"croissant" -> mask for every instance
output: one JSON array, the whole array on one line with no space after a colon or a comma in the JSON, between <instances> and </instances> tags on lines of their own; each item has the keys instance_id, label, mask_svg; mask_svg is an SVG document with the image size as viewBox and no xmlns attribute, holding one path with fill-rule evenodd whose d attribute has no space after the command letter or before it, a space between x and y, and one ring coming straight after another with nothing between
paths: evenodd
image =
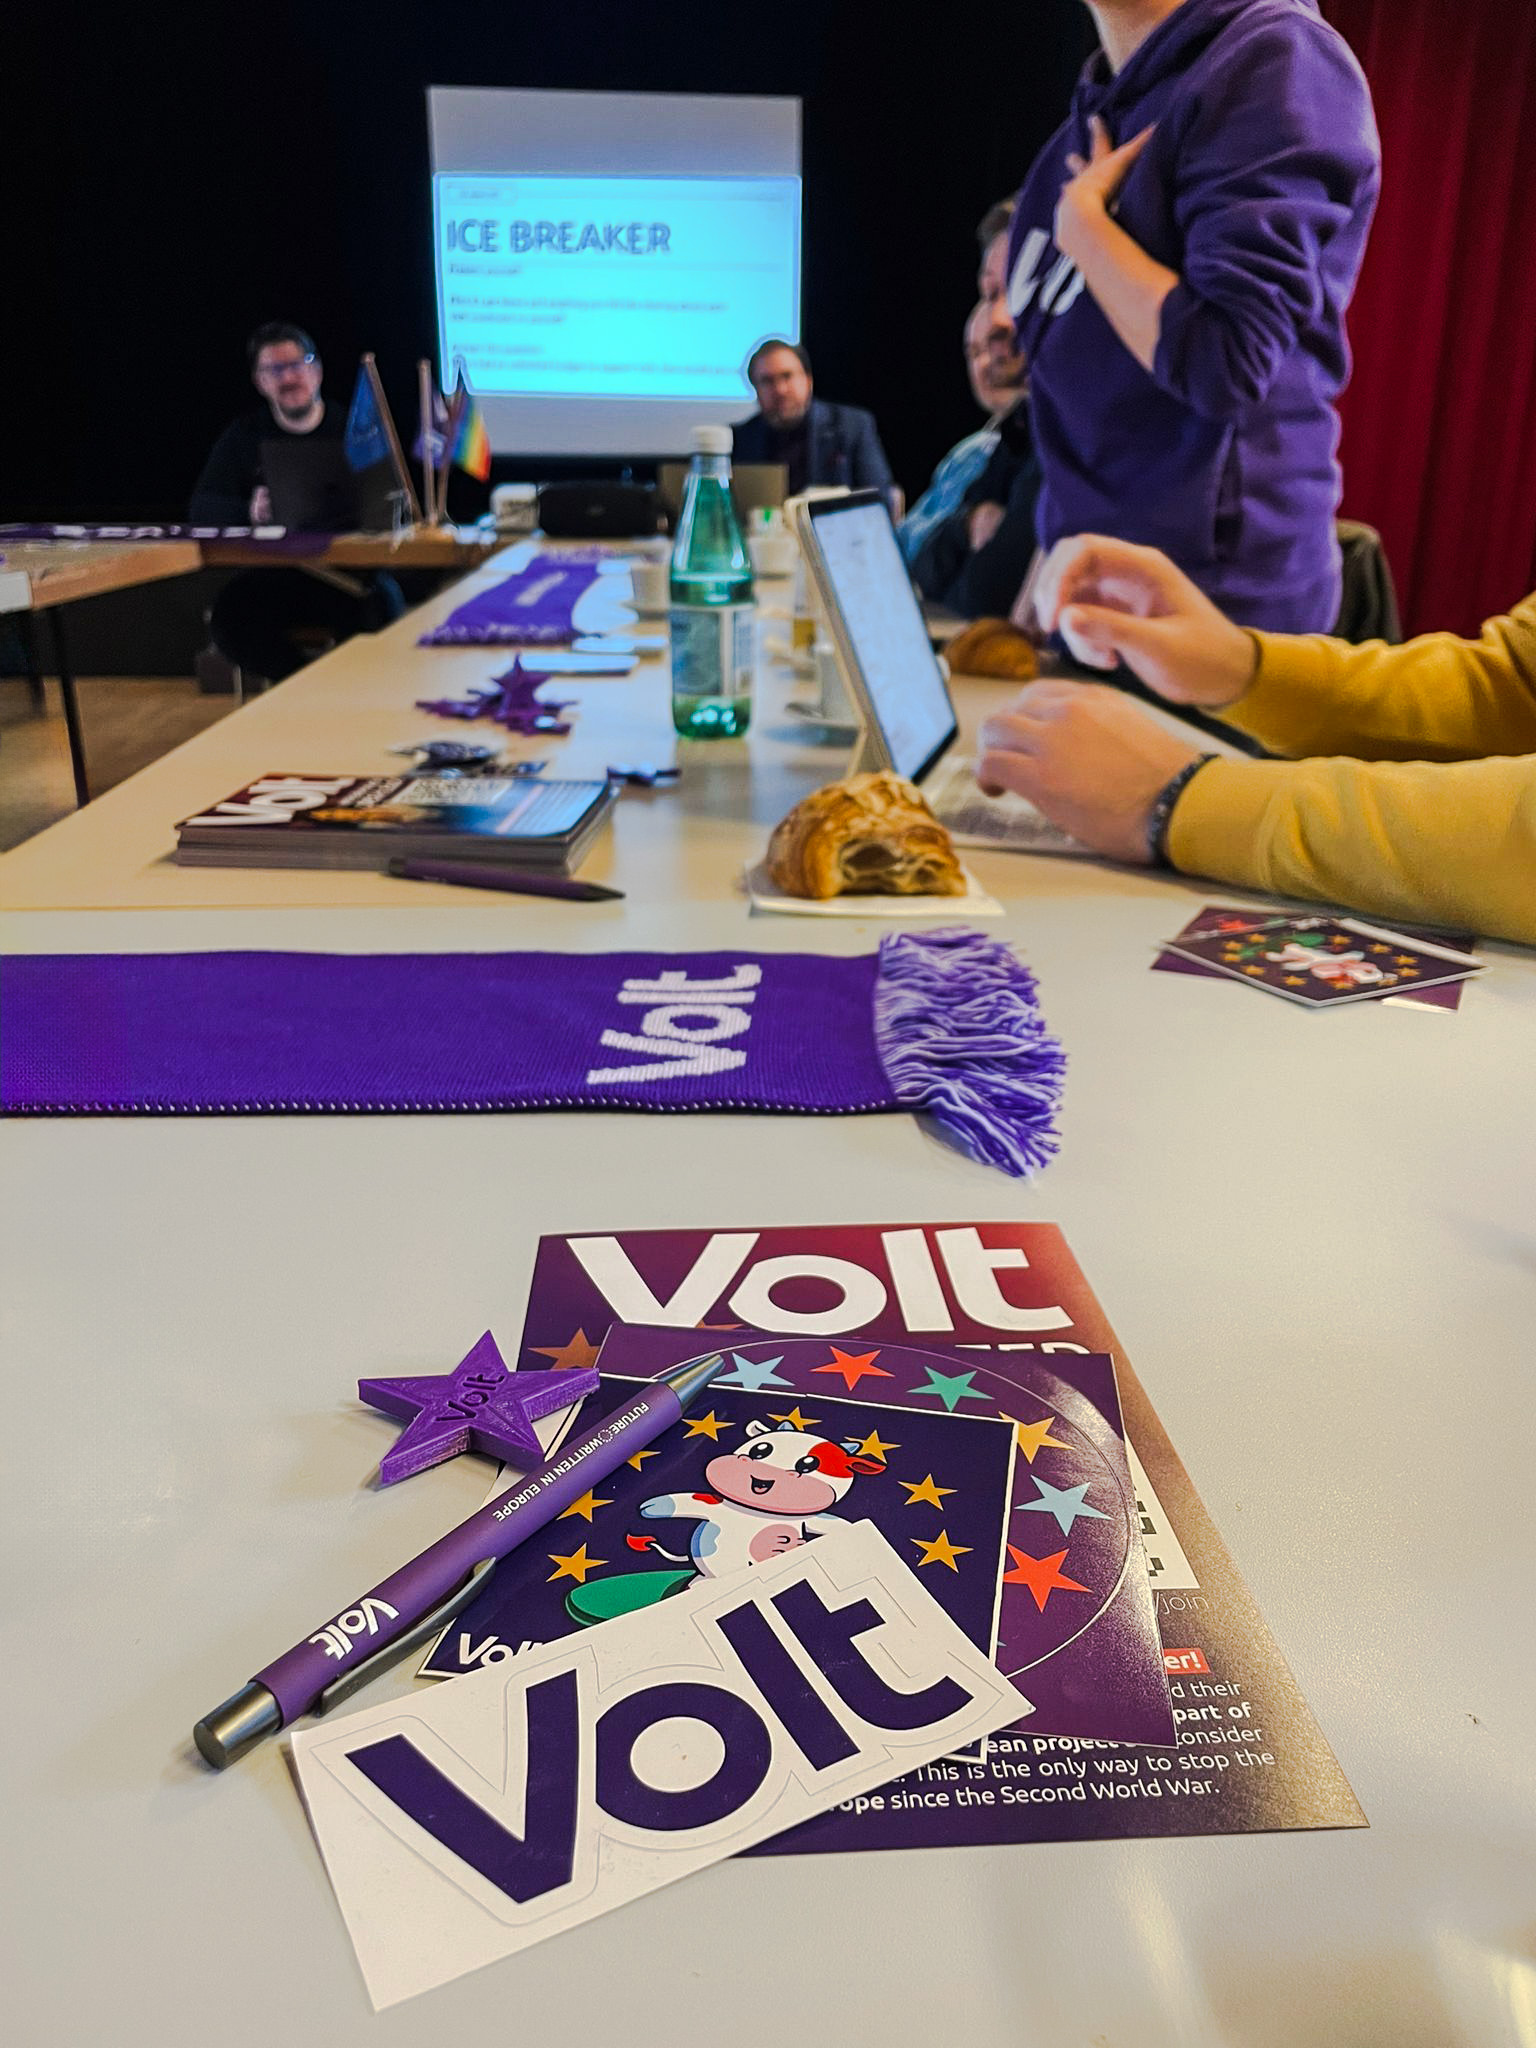
<instances>
[{"instance_id":1,"label":"croissant","mask_svg":"<svg viewBox=\"0 0 1536 2048\"><path fill-rule=\"evenodd\" d=\"M786 894L823 900L841 894L966 894L967 884L947 830L939 823L914 785L891 771L858 774L820 788L804 799L775 827L768 846L767 865L774 884Z\"/></svg>"},{"instance_id":2,"label":"croissant","mask_svg":"<svg viewBox=\"0 0 1536 2048\"><path fill-rule=\"evenodd\" d=\"M1001 618L984 618L974 622L947 644L945 654L951 673L1031 681L1038 673L1038 657L1033 643L1016 627Z\"/></svg>"}]
</instances>

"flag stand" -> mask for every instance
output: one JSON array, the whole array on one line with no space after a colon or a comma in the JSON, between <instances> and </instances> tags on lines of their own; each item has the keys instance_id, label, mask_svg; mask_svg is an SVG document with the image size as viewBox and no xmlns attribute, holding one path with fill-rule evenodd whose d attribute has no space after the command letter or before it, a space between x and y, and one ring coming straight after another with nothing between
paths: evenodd
<instances>
[{"instance_id":1,"label":"flag stand","mask_svg":"<svg viewBox=\"0 0 1536 2048\"><path fill-rule=\"evenodd\" d=\"M446 490L439 502L431 443L434 427L433 382L428 358L418 359L418 388L420 431L419 447L422 477L422 491L426 524L429 530L438 531L443 525L442 508L446 503Z\"/></svg>"},{"instance_id":2,"label":"flag stand","mask_svg":"<svg viewBox=\"0 0 1536 2048\"><path fill-rule=\"evenodd\" d=\"M397 482L402 489L410 512L413 525L422 523L422 509L411 480L390 408L378 373L374 354L370 351L362 356L362 367L371 387L389 448L391 463Z\"/></svg>"}]
</instances>

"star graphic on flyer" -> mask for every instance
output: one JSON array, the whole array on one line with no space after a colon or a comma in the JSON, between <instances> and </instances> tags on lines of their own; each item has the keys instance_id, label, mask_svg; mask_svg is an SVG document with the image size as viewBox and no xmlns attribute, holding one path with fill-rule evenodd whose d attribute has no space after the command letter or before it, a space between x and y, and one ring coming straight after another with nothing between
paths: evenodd
<instances>
[{"instance_id":1,"label":"star graphic on flyer","mask_svg":"<svg viewBox=\"0 0 1536 2048\"><path fill-rule=\"evenodd\" d=\"M450 1374L359 1380L359 1398L388 1414L408 1420L408 1425L379 1465L380 1484L389 1485L472 1448L523 1466L543 1461L544 1454L534 1428L534 1422L595 1392L600 1382L596 1370L510 1372L490 1331L484 1334Z\"/></svg>"},{"instance_id":2,"label":"star graphic on flyer","mask_svg":"<svg viewBox=\"0 0 1536 2048\"><path fill-rule=\"evenodd\" d=\"M596 1497L594 1490L590 1490L563 1511L557 1519L581 1516L591 1523L595 1509L611 1504L611 1499Z\"/></svg>"},{"instance_id":3,"label":"star graphic on flyer","mask_svg":"<svg viewBox=\"0 0 1536 2048\"><path fill-rule=\"evenodd\" d=\"M1081 1516L1098 1519L1110 1519L1105 1513L1087 1503L1085 1498L1088 1482L1066 1489L1058 1489L1036 1476L1031 1475L1039 1494L1037 1499L1016 1504L1016 1511L1030 1511L1048 1513L1054 1516L1062 1533L1069 1534L1076 1519Z\"/></svg>"},{"instance_id":4,"label":"star graphic on flyer","mask_svg":"<svg viewBox=\"0 0 1536 2048\"><path fill-rule=\"evenodd\" d=\"M1015 1568L1002 1574L1002 1583L1026 1585L1033 1596L1038 1610L1043 1612L1051 1593L1057 1590L1073 1590L1087 1593L1090 1589L1063 1574L1060 1569L1068 1553L1066 1549L1049 1557L1038 1559L1009 1543L1007 1549Z\"/></svg>"},{"instance_id":5,"label":"star graphic on flyer","mask_svg":"<svg viewBox=\"0 0 1536 2048\"><path fill-rule=\"evenodd\" d=\"M1032 1465L1037 1454L1041 1448L1050 1447L1068 1450L1072 1446L1049 1434L1057 1418L1049 1417L1043 1421L1030 1424L1017 1424L1016 1434L1018 1447L1022 1450L1028 1463Z\"/></svg>"},{"instance_id":6,"label":"star graphic on flyer","mask_svg":"<svg viewBox=\"0 0 1536 2048\"><path fill-rule=\"evenodd\" d=\"M953 1571L958 1572L957 1557L969 1553L971 1546L956 1545L951 1542L945 1531L941 1529L936 1537L929 1539L916 1538L908 1539L922 1553L917 1560L917 1569L938 1563L944 1564Z\"/></svg>"},{"instance_id":7,"label":"star graphic on flyer","mask_svg":"<svg viewBox=\"0 0 1536 2048\"><path fill-rule=\"evenodd\" d=\"M937 1508L942 1508L942 1497L954 1493L956 1489L949 1487L939 1487L930 1472L919 1482L897 1481L908 1494L907 1506L930 1504Z\"/></svg>"},{"instance_id":8,"label":"star graphic on flyer","mask_svg":"<svg viewBox=\"0 0 1536 2048\"><path fill-rule=\"evenodd\" d=\"M940 1374L934 1367L928 1367L927 1372L929 1384L912 1389L913 1397L935 1396L943 1402L947 1412L953 1414L959 1402L966 1399L985 1401L987 1397L973 1389L974 1370L954 1375Z\"/></svg>"},{"instance_id":9,"label":"star graphic on flyer","mask_svg":"<svg viewBox=\"0 0 1536 2048\"><path fill-rule=\"evenodd\" d=\"M777 1422L790 1424L795 1430L808 1431L819 1426L818 1419L804 1416L797 1403L791 1410L783 1414L772 1414L771 1419Z\"/></svg>"},{"instance_id":10,"label":"star graphic on flyer","mask_svg":"<svg viewBox=\"0 0 1536 2048\"><path fill-rule=\"evenodd\" d=\"M644 1460L659 1455L655 1450L643 1449L635 1453L625 1461L630 1466L638 1471L642 1466Z\"/></svg>"},{"instance_id":11,"label":"star graphic on flyer","mask_svg":"<svg viewBox=\"0 0 1536 2048\"><path fill-rule=\"evenodd\" d=\"M775 1369L782 1363L782 1354L768 1360L749 1360L734 1352L731 1355L732 1370L715 1381L715 1385L723 1387L735 1387L752 1392L759 1392L767 1388L791 1390L792 1383L781 1376Z\"/></svg>"},{"instance_id":12,"label":"star graphic on flyer","mask_svg":"<svg viewBox=\"0 0 1536 2048\"><path fill-rule=\"evenodd\" d=\"M733 1426L728 1419L719 1417L712 1409L705 1416L687 1419L684 1426L686 1436L691 1437L705 1436L712 1441L718 1441L722 1431Z\"/></svg>"},{"instance_id":13,"label":"star graphic on flyer","mask_svg":"<svg viewBox=\"0 0 1536 2048\"><path fill-rule=\"evenodd\" d=\"M578 1329L564 1345L545 1347L529 1347L538 1355L550 1359L556 1371L588 1370L596 1361L599 1347L588 1340L584 1329Z\"/></svg>"},{"instance_id":14,"label":"star graphic on flyer","mask_svg":"<svg viewBox=\"0 0 1536 2048\"><path fill-rule=\"evenodd\" d=\"M589 1556L584 1541L576 1551L568 1555L549 1553L549 1561L558 1568L550 1574L546 1584L567 1577L583 1585L589 1573L603 1567L608 1561Z\"/></svg>"},{"instance_id":15,"label":"star graphic on flyer","mask_svg":"<svg viewBox=\"0 0 1536 2048\"><path fill-rule=\"evenodd\" d=\"M888 1462L889 1454L901 1446L897 1443L881 1439L877 1431L873 1431L858 1444L858 1455L878 1459L881 1463Z\"/></svg>"},{"instance_id":16,"label":"star graphic on flyer","mask_svg":"<svg viewBox=\"0 0 1536 2048\"><path fill-rule=\"evenodd\" d=\"M877 1349L865 1354L850 1355L834 1345L831 1349L833 1362L814 1369L815 1374L837 1374L842 1377L848 1390L852 1391L864 1376L890 1377L894 1376L873 1362L879 1354Z\"/></svg>"}]
</instances>

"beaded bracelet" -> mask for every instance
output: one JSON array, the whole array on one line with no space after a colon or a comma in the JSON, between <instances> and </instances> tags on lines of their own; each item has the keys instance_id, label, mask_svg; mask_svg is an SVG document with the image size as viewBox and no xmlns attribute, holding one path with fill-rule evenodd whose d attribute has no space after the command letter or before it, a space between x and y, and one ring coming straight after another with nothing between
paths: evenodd
<instances>
[{"instance_id":1,"label":"beaded bracelet","mask_svg":"<svg viewBox=\"0 0 1536 2048\"><path fill-rule=\"evenodd\" d=\"M1150 861L1155 866L1167 868L1172 865L1167 848L1167 838L1174 808L1189 783L1204 766L1220 757L1212 753L1203 753L1191 760L1164 786L1155 799L1148 816L1146 831L1146 843Z\"/></svg>"}]
</instances>

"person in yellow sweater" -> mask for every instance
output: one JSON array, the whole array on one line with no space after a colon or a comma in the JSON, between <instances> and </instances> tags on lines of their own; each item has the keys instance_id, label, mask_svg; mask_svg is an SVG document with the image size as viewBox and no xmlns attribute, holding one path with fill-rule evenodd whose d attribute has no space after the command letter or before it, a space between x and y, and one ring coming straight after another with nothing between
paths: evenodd
<instances>
[{"instance_id":1,"label":"person in yellow sweater","mask_svg":"<svg viewBox=\"0 0 1536 2048\"><path fill-rule=\"evenodd\" d=\"M1046 679L1027 686L1011 709L983 723L977 776L985 788L1015 790L1075 837L1118 861L1157 864L1289 896L1322 899L1388 918L1466 926L1486 935L1536 945L1536 593L1486 625L1477 641L1436 633L1396 647L1238 628L1157 550L1090 535L1060 542L1041 568L1034 595L1038 620L1088 666L1110 669L1122 661L1169 706L1197 706L1290 759L1230 760L1202 754L1122 692L1102 684Z\"/></svg>"}]
</instances>

